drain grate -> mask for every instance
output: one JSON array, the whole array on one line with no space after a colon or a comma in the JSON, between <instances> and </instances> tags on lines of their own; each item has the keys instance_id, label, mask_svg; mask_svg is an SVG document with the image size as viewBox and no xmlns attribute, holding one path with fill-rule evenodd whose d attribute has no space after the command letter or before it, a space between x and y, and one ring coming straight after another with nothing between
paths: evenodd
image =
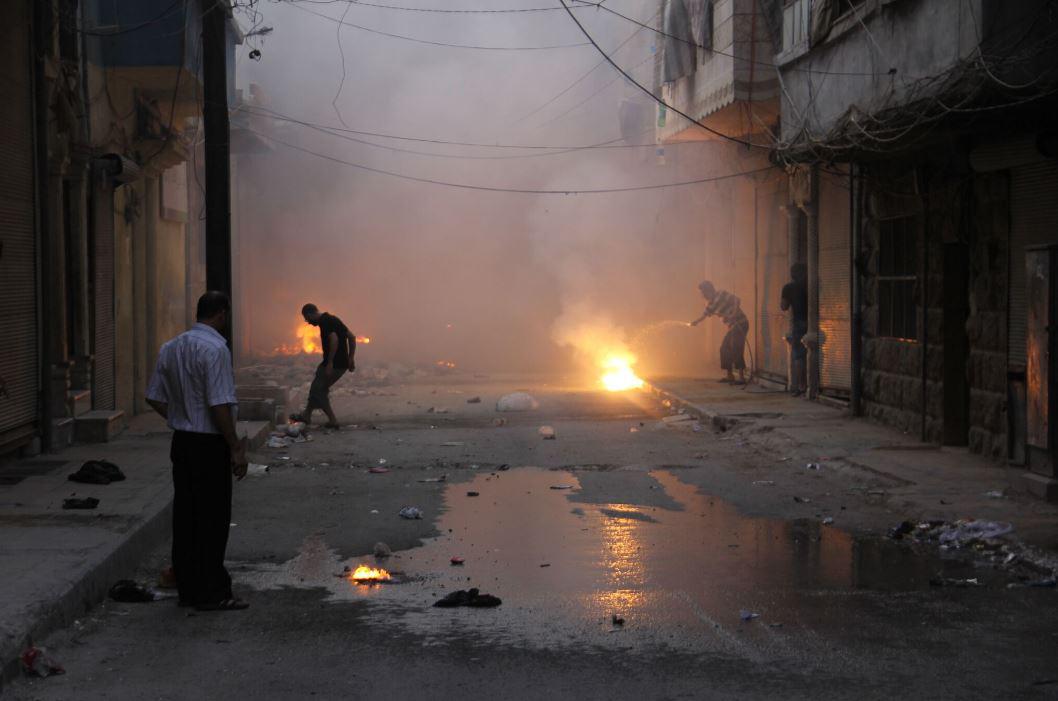
<instances>
[{"instance_id":1,"label":"drain grate","mask_svg":"<svg viewBox=\"0 0 1058 701\"><path fill-rule=\"evenodd\" d=\"M28 462L16 463L0 466L0 485L14 485L29 477L49 474L69 464L70 460L56 459L44 459Z\"/></svg>"}]
</instances>

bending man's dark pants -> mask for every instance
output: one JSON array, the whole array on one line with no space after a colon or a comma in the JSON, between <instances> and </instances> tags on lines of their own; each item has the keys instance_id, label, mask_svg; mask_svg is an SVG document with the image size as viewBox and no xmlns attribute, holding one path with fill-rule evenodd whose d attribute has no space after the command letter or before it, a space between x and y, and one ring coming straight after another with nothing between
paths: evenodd
<instances>
[{"instance_id":1,"label":"bending man's dark pants","mask_svg":"<svg viewBox=\"0 0 1058 701\"><path fill-rule=\"evenodd\" d=\"M332 372L331 377L328 378L325 365L320 365L310 386L306 410L320 409L329 415L333 413L329 398L329 388L345 374L346 368L335 368Z\"/></svg>"},{"instance_id":2,"label":"bending man's dark pants","mask_svg":"<svg viewBox=\"0 0 1058 701\"><path fill-rule=\"evenodd\" d=\"M730 327L722 342L720 350L721 368L726 371L733 370L744 370L746 367L744 359L744 348L748 331L748 321L742 321L734 324Z\"/></svg>"},{"instance_id":3,"label":"bending man's dark pants","mask_svg":"<svg viewBox=\"0 0 1058 701\"><path fill-rule=\"evenodd\" d=\"M172 560L181 602L193 605L213 603L232 598L231 579L223 564L231 521L232 487L231 452L222 435L176 431L173 436L171 447L174 492Z\"/></svg>"}]
</instances>

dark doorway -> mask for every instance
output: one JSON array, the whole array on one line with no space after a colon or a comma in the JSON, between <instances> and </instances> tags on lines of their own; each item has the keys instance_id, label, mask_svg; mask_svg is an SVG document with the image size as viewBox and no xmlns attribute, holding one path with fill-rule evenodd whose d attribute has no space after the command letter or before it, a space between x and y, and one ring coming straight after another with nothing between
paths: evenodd
<instances>
[{"instance_id":1,"label":"dark doorway","mask_svg":"<svg viewBox=\"0 0 1058 701\"><path fill-rule=\"evenodd\" d=\"M966 325L969 314L969 249L964 243L945 243L943 249L943 441L945 445L962 446L968 444L970 395L967 371L969 347Z\"/></svg>"}]
</instances>

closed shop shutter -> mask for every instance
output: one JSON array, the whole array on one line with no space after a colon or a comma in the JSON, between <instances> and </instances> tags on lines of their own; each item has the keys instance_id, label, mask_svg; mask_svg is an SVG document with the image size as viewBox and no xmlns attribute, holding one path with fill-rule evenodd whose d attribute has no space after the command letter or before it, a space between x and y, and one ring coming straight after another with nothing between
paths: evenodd
<instances>
[{"instance_id":1,"label":"closed shop shutter","mask_svg":"<svg viewBox=\"0 0 1058 701\"><path fill-rule=\"evenodd\" d=\"M114 204L112 187L101 179L94 186L93 195L92 244L93 266L93 346L94 366L92 396L94 409L115 409L115 308L114 304L115 282Z\"/></svg>"},{"instance_id":2,"label":"closed shop shutter","mask_svg":"<svg viewBox=\"0 0 1058 701\"><path fill-rule=\"evenodd\" d=\"M0 441L7 442L32 431L37 417L39 374L36 314L36 264L34 206L34 169L31 64L29 43L30 29L28 3L21 1L0 3L0 157L0 263L0 328L4 331L0 335Z\"/></svg>"},{"instance_id":3,"label":"closed shop shutter","mask_svg":"<svg viewBox=\"0 0 1058 701\"><path fill-rule=\"evenodd\" d=\"M789 266L787 218L782 206L787 202L787 189L784 178L776 182L763 184L756 189L756 217L758 256L758 326L754 353L758 373L768 379L784 383L787 379L788 345L786 339L789 325L788 314L780 309L782 288L789 279Z\"/></svg>"},{"instance_id":4,"label":"closed shop shutter","mask_svg":"<svg viewBox=\"0 0 1058 701\"><path fill-rule=\"evenodd\" d=\"M1008 361L1010 369L1023 370L1026 364L1027 314L1028 301L1026 289L1025 246L1035 244L1043 244L1058 241L1058 163L1049 161L1036 164L1012 168L1011 197L1011 232L1009 310Z\"/></svg>"},{"instance_id":5,"label":"closed shop shutter","mask_svg":"<svg viewBox=\"0 0 1058 701\"><path fill-rule=\"evenodd\" d=\"M848 177L821 172L819 186L818 281L818 308L820 339L819 367L821 392L846 396L851 390L851 329L850 298L851 290L850 259L850 197Z\"/></svg>"}]
</instances>

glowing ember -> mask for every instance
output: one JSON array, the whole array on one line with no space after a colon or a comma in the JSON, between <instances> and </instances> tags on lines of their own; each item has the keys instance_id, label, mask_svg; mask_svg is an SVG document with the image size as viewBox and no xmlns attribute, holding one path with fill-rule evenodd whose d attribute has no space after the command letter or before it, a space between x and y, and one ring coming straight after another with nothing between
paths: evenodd
<instances>
[{"instance_id":1,"label":"glowing ember","mask_svg":"<svg viewBox=\"0 0 1058 701\"><path fill-rule=\"evenodd\" d=\"M357 336L356 340L358 344L371 344L373 340L369 337L363 336Z\"/></svg>"},{"instance_id":2,"label":"glowing ember","mask_svg":"<svg viewBox=\"0 0 1058 701\"><path fill-rule=\"evenodd\" d=\"M449 361L444 360L440 360L435 363L437 367L449 369L453 369L456 368L456 363Z\"/></svg>"},{"instance_id":3,"label":"glowing ember","mask_svg":"<svg viewBox=\"0 0 1058 701\"><path fill-rule=\"evenodd\" d=\"M635 360L633 355L625 354L609 354L601 362L604 372L601 378L601 383L606 390L613 392L623 391L640 388L644 385L643 380L636 375L632 368Z\"/></svg>"},{"instance_id":4,"label":"glowing ember","mask_svg":"<svg viewBox=\"0 0 1058 701\"><path fill-rule=\"evenodd\" d=\"M372 568L365 565L360 565L348 576L351 580L358 583L371 583L382 582L391 580L391 574L382 568Z\"/></svg>"}]
</instances>

